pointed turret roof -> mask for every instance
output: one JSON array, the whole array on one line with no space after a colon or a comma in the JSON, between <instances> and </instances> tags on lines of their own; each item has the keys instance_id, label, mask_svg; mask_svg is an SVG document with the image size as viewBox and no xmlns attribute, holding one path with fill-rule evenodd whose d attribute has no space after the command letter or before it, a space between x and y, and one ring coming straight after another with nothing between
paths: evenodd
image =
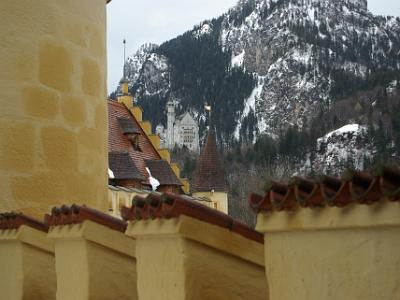
<instances>
[{"instance_id":1,"label":"pointed turret roof","mask_svg":"<svg viewBox=\"0 0 400 300\"><path fill-rule=\"evenodd\" d=\"M198 165L194 175L193 185L192 186L193 192L209 192L213 190L216 192L226 192L225 172L224 172L222 160L218 152L214 130L211 129L208 133L207 137L206 142L201 152Z\"/></svg>"}]
</instances>

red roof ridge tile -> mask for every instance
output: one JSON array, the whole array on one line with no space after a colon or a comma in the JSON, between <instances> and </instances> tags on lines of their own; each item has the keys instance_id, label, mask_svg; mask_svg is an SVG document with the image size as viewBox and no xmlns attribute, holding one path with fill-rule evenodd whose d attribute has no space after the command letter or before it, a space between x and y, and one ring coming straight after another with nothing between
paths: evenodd
<instances>
[{"instance_id":1,"label":"red roof ridge tile","mask_svg":"<svg viewBox=\"0 0 400 300\"><path fill-rule=\"evenodd\" d=\"M344 207L351 203L355 203L367 205L377 202L384 198L394 201L400 201L400 168L386 166L372 172L348 170L341 178L326 176L321 177L319 180L313 180L297 177L292 178L289 185L275 182L271 182L267 184L265 195L261 196L256 194L251 194L249 198L250 207L257 213L261 212L291 210L297 207L316 207L329 206Z\"/></svg>"},{"instance_id":2,"label":"red roof ridge tile","mask_svg":"<svg viewBox=\"0 0 400 300\"><path fill-rule=\"evenodd\" d=\"M45 214L45 224L50 227L53 226L59 226L76 224L80 224L86 221L91 221L107 227L111 229L116 231L125 232L127 225L124 221L121 220L99 211L85 206L79 206L75 204L69 207L65 205L58 207L54 207L51 212L51 214Z\"/></svg>"},{"instance_id":3,"label":"red roof ridge tile","mask_svg":"<svg viewBox=\"0 0 400 300\"><path fill-rule=\"evenodd\" d=\"M229 216L221 212L198 203L192 198L188 196L169 193L160 194L156 193L151 193L147 197L137 196L133 199L133 204L131 208L123 207L121 211L122 218L126 221L153 219L165 219L176 218L183 215L227 229L244 237L260 243L264 242L262 234L247 226L233 219Z\"/></svg>"},{"instance_id":4,"label":"red roof ridge tile","mask_svg":"<svg viewBox=\"0 0 400 300\"><path fill-rule=\"evenodd\" d=\"M24 225L35 229L46 233L48 232L48 226L38 220L35 219L25 215L21 213L16 213L12 212L10 213L1 213L0 216L0 230L14 229L18 229L22 226Z\"/></svg>"}]
</instances>

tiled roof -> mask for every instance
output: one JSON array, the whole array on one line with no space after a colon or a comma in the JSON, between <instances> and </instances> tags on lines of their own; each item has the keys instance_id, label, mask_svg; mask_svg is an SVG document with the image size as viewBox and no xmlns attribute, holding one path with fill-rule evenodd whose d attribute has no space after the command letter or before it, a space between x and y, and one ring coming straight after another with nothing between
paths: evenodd
<instances>
[{"instance_id":1,"label":"tiled roof","mask_svg":"<svg viewBox=\"0 0 400 300\"><path fill-rule=\"evenodd\" d=\"M383 199L388 199L392 201L400 201L400 168L396 167L384 167L373 173L367 172L348 171L342 178L337 178L325 176L319 181L297 177L294 177L289 184L273 182L270 183L264 196L253 194L249 197L250 205L255 212L266 211L282 211L295 209L297 207L315 207L332 206L343 207L351 203L356 203L368 205Z\"/></svg>"},{"instance_id":2,"label":"tiled roof","mask_svg":"<svg viewBox=\"0 0 400 300\"><path fill-rule=\"evenodd\" d=\"M170 166L167 161L161 160L145 160L146 165L149 169L152 175L152 177L156 178L160 183L162 185L177 185L181 186L182 185L172 170Z\"/></svg>"},{"instance_id":3,"label":"tiled roof","mask_svg":"<svg viewBox=\"0 0 400 300\"><path fill-rule=\"evenodd\" d=\"M48 226L58 226L75 224L79 224L85 221L91 221L100 224L116 231L125 232L127 226L126 223L120 220L109 215L93 209L89 208L85 206L72 205L71 207L65 205L61 207L54 207L51 212L51 214L45 214L45 224Z\"/></svg>"},{"instance_id":4,"label":"tiled roof","mask_svg":"<svg viewBox=\"0 0 400 300\"><path fill-rule=\"evenodd\" d=\"M124 118L121 117L117 118L118 123L123 134L140 134L140 130L139 129L136 125L131 118Z\"/></svg>"},{"instance_id":5,"label":"tiled roof","mask_svg":"<svg viewBox=\"0 0 400 300\"><path fill-rule=\"evenodd\" d=\"M205 192L213 190L217 192L226 192L226 183L224 170L220 156L217 148L215 136L213 130L209 130L207 137L206 142L200 154L199 163L195 172L192 187L193 192Z\"/></svg>"},{"instance_id":6,"label":"tiled roof","mask_svg":"<svg viewBox=\"0 0 400 300\"><path fill-rule=\"evenodd\" d=\"M128 208L124 207L121 211L122 218L127 221L136 220L162 218L175 218L184 215L221 227L228 229L247 238L263 244L263 235L247 226L241 223L236 221L227 215L208 207L198 203L188 196L180 195L169 193L160 194L156 193L152 193L145 197L137 196L134 198L132 207Z\"/></svg>"},{"instance_id":7,"label":"tiled roof","mask_svg":"<svg viewBox=\"0 0 400 300\"><path fill-rule=\"evenodd\" d=\"M136 179L141 181L146 179L140 172L133 162L128 152L110 152L108 156L109 160L109 168L113 171L114 179Z\"/></svg>"},{"instance_id":8,"label":"tiled roof","mask_svg":"<svg viewBox=\"0 0 400 300\"><path fill-rule=\"evenodd\" d=\"M48 232L48 226L44 224L39 221L27 216L23 215L24 214L10 213L4 213L0 214L0 230L13 229L18 229L22 226L24 225L44 232Z\"/></svg>"},{"instance_id":9,"label":"tiled roof","mask_svg":"<svg viewBox=\"0 0 400 300\"><path fill-rule=\"evenodd\" d=\"M158 152L142 129L140 125L124 104L109 100L108 99L109 129L109 139L108 144L109 152L124 152L128 153L131 159L141 174L145 179L145 183L149 185L148 178L149 176L146 170L147 165L146 165L145 160L162 160L162 159ZM138 142L139 150L135 149L129 140L127 135L124 134L120 124L120 119L130 120L131 126L139 130ZM167 167L171 169L169 182L175 182L178 186L182 185L169 165Z\"/></svg>"}]
</instances>

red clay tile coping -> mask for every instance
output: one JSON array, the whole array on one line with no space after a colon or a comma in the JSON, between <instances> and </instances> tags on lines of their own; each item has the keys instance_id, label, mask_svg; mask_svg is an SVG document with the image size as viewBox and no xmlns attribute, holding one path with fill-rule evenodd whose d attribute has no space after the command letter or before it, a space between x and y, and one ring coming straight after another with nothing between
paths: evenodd
<instances>
[{"instance_id":1,"label":"red clay tile coping","mask_svg":"<svg viewBox=\"0 0 400 300\"><path fill-rule=\"evenodd\" d=\"M185 215L199 220L205 222L224 228L241 235L246 238L260 243L264 243L263 235L247 226L235 220L223 213L198 203L192 198L188 196L166 193L163 194L151 193L147 197L137 196L133 199L133 204L131 208L123 207L121 211L121 215L125 221L153 219L164 219L176 218L181 215Z\"/></svg>"},{"instance_id":2,"label":"red clay tile coping","mask_svg":"<svg viewBox=\"0 0 400 300\"><path fill-rule=\"evenodd\" d=\"M20 227L24 225L35 229L46 233L48 232L48 226L41 222L37 220L22 214L23 213L3 213L1 214L0 215L0 230L15 229L19 229Z\"/></svg>"},{"instance_id":3,"label":"red clay tile coping","mask_svg":"<svg viewBox=\"0 0 400 300\"><path fill-rule=\"evenodd\" d=\"M60 207L54 207L51 212L51 214L45 214L45 224L49 226L59 226L84 223L83 222L87 220L94 222L120 232L125 232L127 225L124 221L120 220L109 215L101 212L94 209L89 208L85 206L72 205L71 207L64 205Z\"/></svg>"},{"instance_id":4,"label":"red clay tile coping","mask_svg":"<svg viewBox=\"0 0 400 300\"><path fill-rule=\"evenodd\" d=\"M368 172L348 171L340 178L325 176L318 181L297 177L292 178L289 184L274 182L267 183L266 195L262 196L255 194L250 194L249 201L251 207L256 213L272 211L286 211L294 209L296 207L318 207L329 206L344 207L351 203L356 203L369 205L385 198L391 201L400 201L400 168L386 166L378 169L373 172Z\"/></svg>"}]
</instances>

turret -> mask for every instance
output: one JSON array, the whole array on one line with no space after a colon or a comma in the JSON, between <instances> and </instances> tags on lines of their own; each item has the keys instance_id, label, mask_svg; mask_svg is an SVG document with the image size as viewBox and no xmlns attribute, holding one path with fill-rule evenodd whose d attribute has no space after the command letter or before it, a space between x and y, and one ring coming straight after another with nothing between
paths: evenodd
<instances>
[{"instance_id":1,"label":"turret","mask_svg":"<svg viewBox=\"0 0 400 300\"><path fill-rule=\"evenodd\" d=\"M223 166L223 162L218 150L216 141L215 132L212 126L211 117L211 108L207 107L210 112L210 127L205 144L200 153L199 163L195 172L192 186L193 196L201 198L206 198L210 202L205 202L208 206L228 214L228 201L226 181L225 174Z\"/></svg>"},{"instance_id":2,"label":"turret","mask_svg":"<svg viewBox=\"0 0 400 300\"><path fill-rule=\"evenodd\" d=\"M64 1L47 0L24 2L12 0L1 0L0 19L0 33L3 41L0 45L0 188L0 211L8 210L21 211L34 216L41 215L55 205L72 203L83 204L102 210L107 210L107 145L106 66L106 4L106 0L91 1L73 0Z\"/></svg>"},{"instance_id":3,"label":"turret","mask_svg":"<svg viewBox=\"0 0 400 300\"><path fill-rule=\"evenodd\" d=\"M174 133L175 113L175 105L174 100L172 95L171 97L167 103L167 148L172 149L174 146Z\"/></svg>"}]
</instances>

